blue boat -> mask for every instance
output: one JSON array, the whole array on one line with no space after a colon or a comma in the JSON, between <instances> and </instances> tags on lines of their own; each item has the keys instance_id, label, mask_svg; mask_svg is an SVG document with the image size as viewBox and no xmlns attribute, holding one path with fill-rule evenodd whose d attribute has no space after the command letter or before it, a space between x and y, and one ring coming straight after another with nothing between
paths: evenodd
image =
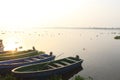
<instances>
[{"instance_id":1,"label":"blue boat","mask_svg":"<svg viewBox=\"0 0 120 80\"><path fill-rule=\"evenodd\" d=\"M17 78L28 79L41 79L50 77L54 75L62 75L66 73L69 73L71 70L81 67L81 63L84 61L81 59L80 60L78 56L76 57L69 57L58 60L48 62L33 64L22 66L18 67L13 69L12 72Z\"/></svg>"},{"instance_id":2,"label":"blue boat","mask_svg":"<svg viewBox=\"0 0 120 80\"><path fill-rule=\"evenodd\" d=\"M3 74L11 72L12 69L20 66L31 64L44 62L54 60L55 56L51 54L48 55L48 54L43 53L41 54L28 57L21 58L9 60L0 61L0 73ZM31 53L30 52L30 54L31 54ZM33 53L32 52L32 54L33 54Z\"/></svg>"}]
</instances>

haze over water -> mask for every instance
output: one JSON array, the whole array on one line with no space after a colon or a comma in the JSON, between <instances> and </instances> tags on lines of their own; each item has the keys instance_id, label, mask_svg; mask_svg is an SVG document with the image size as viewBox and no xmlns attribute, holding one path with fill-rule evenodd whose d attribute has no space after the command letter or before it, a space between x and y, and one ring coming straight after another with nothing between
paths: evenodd
<instances>
[{"instance_id":1,"label":"haze over water","mask_svg":"<svg viewBox=\"0 0 120 80\"><path fill-rule=\"evenodd\" d=\"M56 56L63 54L55 59L58 59L63 58L69 56L74 56L79 55L84 61L82 65L83 66L83 70L77 74L78 76L78 74L85 77L91 76L95 80L119 80L120 78L119 73L120 75L120 69L119 71L120 66L119 62L120 60L119 55L120 57L120 40L116 40L113 38L117 35L120 35L120 31L118 30L113 30L87 29L38 29L40 30L26 31L1 31L0 37L3 41L4 47L5 45L5 50L15 49L17 46L18 50L21 50L32 49L32 48L34 45L37 50L45 51L48 55L51 50ZM18 48L21 47L22 45L22 48Z\"/></svg>"}]
</instances>

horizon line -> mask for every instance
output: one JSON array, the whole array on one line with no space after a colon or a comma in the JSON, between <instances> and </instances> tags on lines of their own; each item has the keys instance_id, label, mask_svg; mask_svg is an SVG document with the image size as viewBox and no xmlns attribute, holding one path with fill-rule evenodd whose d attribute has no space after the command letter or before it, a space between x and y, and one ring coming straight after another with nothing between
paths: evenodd
<instances>
[{"instance_id":1,"label":"horizon line","mask_svg":"<svg viewBox=\"0 0 120 80\"><path fill-rule=\"evenodd\" d=\"M38 28L41 29L120 29L119 27L36 27L38 30Z\"/></svg>"}]
</instances>

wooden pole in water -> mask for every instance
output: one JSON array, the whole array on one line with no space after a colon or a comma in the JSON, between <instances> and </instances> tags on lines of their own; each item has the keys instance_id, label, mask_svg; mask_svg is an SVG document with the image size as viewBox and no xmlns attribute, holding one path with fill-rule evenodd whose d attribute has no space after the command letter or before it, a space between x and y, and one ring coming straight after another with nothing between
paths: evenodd
<instances>
[{"instance_id":1,"label":"wooden pole in water","mask_svg":"<svg viewBox=\"0 0 120 80\"><path fill-rule=\"evenodd\" d=\"M4 47L2 41L4 40L0 40L0 52L3 52L4 51Z\"/></svg>"}]
</instances>

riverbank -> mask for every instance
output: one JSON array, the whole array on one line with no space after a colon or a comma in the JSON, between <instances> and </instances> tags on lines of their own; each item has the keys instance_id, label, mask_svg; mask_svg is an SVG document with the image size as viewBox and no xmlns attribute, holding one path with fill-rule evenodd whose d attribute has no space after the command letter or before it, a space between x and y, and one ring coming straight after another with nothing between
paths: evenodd
<instances>
[{"instance_id":1,"label":"riverbank","mask_svg":"<svg viewBox=\"0 0 120 80\"><path fill-rule=\"evenodd\" d=\"M0 76L0 80L22 80L20 79L15 78L12 74L11 74L4 76ZM71 80L93 80L93 78L91 77L86 78L79 75L77 76L75 76L74 79ZM55 76L53 77L52 77L49 79L46 80L64 80L60 77L62 76Z\"/></svg>"}]
</instances>

